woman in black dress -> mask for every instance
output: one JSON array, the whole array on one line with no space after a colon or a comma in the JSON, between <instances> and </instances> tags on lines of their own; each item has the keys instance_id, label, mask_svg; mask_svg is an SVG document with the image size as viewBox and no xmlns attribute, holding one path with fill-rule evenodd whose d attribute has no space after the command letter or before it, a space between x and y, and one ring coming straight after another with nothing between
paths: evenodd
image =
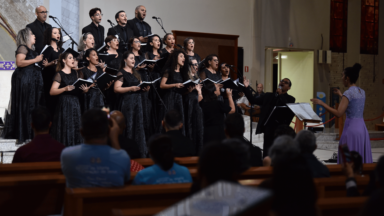
<instances>
[{"instance_id":1,"label":"woman in black dress","mask_svg":"<svg viewBox=\"0 0 384 216\"><path fill-rule=\"evenodd\" d=\"M93 33L87 32L89 33L85 33L80 37L78 49L80 55L77 58L78 64L78 68L81 68L85 66L86 62L85 58L84 56L87 49L90 49L95 47L95 45L94 36L91 34Z\"/></svg>"},{"instance_id":2,"label":"woman in black dress","mask_svg":"<svg viewBox=\"0 0 384 216\"><path fill-rule=\"evenodd\" d=\"M164 36L163 41L163 43L167 46L160 51L163 53L163 55L168 54L168 55L172 53L174 51L175 39L172 33L168 33Z\"/></svg>"},{"instance_id":3,"label":"woman in black dress","mask_svg":"<svg viewBox=\"0 0 384 216\"><path fill-rule=\"evenodd\" d=\"M45 30L44 35L44 45L49 45L44 53L46 53L50 56L44 56L43 64L44 68L42 72L42 75L44 83L44 93L47 107L53 117L55 110L58 98L59 97L50 95L50 91L53 79L56 73L56 67L59 56L63 51L62 45L63 43L61 35L61 30L58 28L52 28L50 27Z\"/></svg>"},{"instance_id":4,"label":"woman in black dress","mask_svg":"<svg viewBox=\"0 0 384 216\"><path fill-rule=\"evenodd\" d=\"M185 39L183 43L185 51L186 51L187 55L190 59L190 61L192 57L196 59L198 63L198 65L201 61L201 60L200 56L196 53L194 52L195 44L194 39L190 37L189 37Z\"/></svg>"},{"instance_id":5,"label":"woman in black dress","mask_svg":"<svg viewBox=\"0 0 384 216\"><path fill-rule=\"evenodd\" d=\"M229 105L222 101L218 100L218 96L220 95L220 91L218 87L214 83L210 82L206 82L203 87L203 99L200 103L200 107L202 108L204 125L204 144L214 141L221 140L225 139L224 129L224 125L225 115L230 114L235 112L235 108L234 103L232 99L232 90L226 88L226 92L229 101Z\"/></svg>"},{"instance_id":6,"label":"woman in black dress","mask_svg":"<svg viewBox=\"0 0 384 216\"><path fill-rule=\"evenodd\" d=\"M185 119L184 124L186 133L186 137L190 139L194 144L196 148L196 152L199 153L203 146L203 134L204 130L203 121L203 116L201 107L199 106L199 102L203 99L202 92L202 85L200 84L193 87L189 88L187 94L184 95L184 101ZM191 60L188 74L190 79L194 81L199 79L197 72L198 64L196 59L192 58Z\"/></svg>"},{"instance_id":7,"label":"woman in black dress","mask_svg":"<svg viewBox=\"0 0 384 216\"><path fill-rule=\"evenodd\" d=\"M165 90L164 97L163 95L163 100L167 108L167 110L171 110L175 109L182 115L182 119L185 119L184 111L183 100L182 96L185 92L183 88L183 82L187 81L188 79L189 62L183 50L175 50L170 56L165 66L165 70L163 74L161 81L160 88ZM160 117L162 119L164 118L166 111L164 107L162 107ZM181 131L184 136L185 134L185 127L182 127ZM162 130L161 123L160 125L160 131Z\"/></svg>"},{"instance_id":8,"label":"woman in black dress","mask_svg":"<svg viewBox=\"0 0 384 216\"><path fill-rule=\"evenodd\" d=\"M43 61L43 55L39 55L34 51L35 37L31 30L28 27L19 31L17 37L16 65L17 69L13 72L11 82L11 95L9 103L8 113L5 124L3 135L4 139L17 139L17 143L22 143L27 140L33 138L34 134L31 125L31 111L39 105L45 106L43 80L41 73L41 68L34 64Z\"/></svg>"},{"instance_id":9,"label":"woman in black dress","mask_svg":"<svg viewBox=\"0 0 384 216\"><path fill-rule=\"evenodd\" d=\"M145 58L151 60L157 60L167 56L167 54L164 54L162 51L162 42L159 36L158 35L154 35L149 38L148 39L147 45L145 47L146 52L145 54ZM155 64L151 72L151 79L156 79L160 77L161 77L161 74L160 73L162 69L158 64Z\"/></svg>"},{"instance_id":10,"label":"woman in black dress","mask_svg":"<svg viewBox=\"0 0 384 216\"><path fill-rule=\"evenodd\" d=\"M105 68L103 69L98 66L99 64L99 59L98 54L94 48L87 49L85 53L85 57L87 65L87 66L82 69L82 74L83 72L84 79L88 80L88 79L92 80L95 84L95 85L91 87L87 94L85 94L85 108L84 112L90 109L96 108L100 108L100 109L105 106L105 102L106 98L105 93L105 89L99 89L97 85L97 81L96 81L104 72ZM109 83L107 88L112 85L112 81L111 83Z\"/></svg>"},{"instance_id":11,"label":"woman in black dress","mask_svg":"<svg viewBox=\"0 0 384 216\"><path fill-rule=\"evenodd\" d=\"M138 86L142 81L139 73L134 69L135 63L135 57L133 53L129 52L125 52L121 63L121 67L118 73L118 76L124 76L115 82L114 87L115 92L121 95L120 100L119 106L119 110L124 114L126 122L126 127L124 132L125 138L135 140L135 142L138 146L131 149L137 149L139 155L143 158L147 157L148 151L146 144L146 138L143 121L143 114L142 99L141 95L143 91ZM150 87L147 87L143 92L149 91Z\"/></svg>"},{"instance_id":12,"label":"woman in black dress","mask_svg":"<svg viewBox=\"0 0 384 216\"><path fill-rule=\"evenodd\" d=\"M202 63L201 66L201 68L199 68L199 75L201 79L201 80L205 80L207 78L211 79L213 81L218 82L216 81L221 81L222 78L220 72L217 72L217 71L219 64L218 56L214 54L209 54Z\"/></svg>"},{"instance_id":13,"label":"woman in black dress","mask_svg":"<svg viewBox=\"0 0 384 216\"><path fill-rule=\"evenodd\" d=\"M51 136L66 146L71 146L81 144L83 140L80 134L81 115L81 111L79 99L79 95L88 92L90 86L81 85L80 89L75 89L74 82L80 78L84 78L82 72L73 70L75 66L75 61L72 54L66 52L60 55L57 66L57 73L54 78L50 92L51 95L59 95L58 103L56 109L51 130Z\"/></svg>"}]
</instances>

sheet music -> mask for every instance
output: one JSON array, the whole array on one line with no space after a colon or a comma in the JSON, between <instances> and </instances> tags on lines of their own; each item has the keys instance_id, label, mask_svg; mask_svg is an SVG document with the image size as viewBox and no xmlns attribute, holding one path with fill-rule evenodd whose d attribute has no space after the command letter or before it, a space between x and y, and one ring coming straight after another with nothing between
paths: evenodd
<instances>
[{"instance_id":1,"label":"sheet music","mask_svg":"<svg viewBox=\"0 0 384 216\"><path fill-rule=\"evenodd\" d=\"M63 43L64 43L70 39L70 36L72 36L72 34L70 34L63 37Z\"/></svg>"},{"instance_id":2,"label":"sheet music","mask_svg":"<svg viewBox=\"0 0 384 216\"><path fill-rule=\"evenodd\" d=\"M41 52L40 55L47 49L50 45L45 45L45 46ZM41 66L37 63L35 63L35 66L37 66L41 68Z\"/></svg>"},{"instance_id":3,"label":"sheet music","mask_svg":"<svg viewBox=\"0 0 384 216\"><path fill-rule=\"evenodd\" d=\"M103 47L102 45L97 51L98 52L103 49L106 45L104 41Z\"/></svg>"},{"instance_id":4,"label":"sheet music","mask_svg":"<svg viewBox=\"0 0 384 216\"><path fill-rule=\"evenodd\" d=\"M315 113L309 103L287 103L287 105L301 121L306 120L317 120L321 121L320 117Z\"/></svg>"}]
</instances>

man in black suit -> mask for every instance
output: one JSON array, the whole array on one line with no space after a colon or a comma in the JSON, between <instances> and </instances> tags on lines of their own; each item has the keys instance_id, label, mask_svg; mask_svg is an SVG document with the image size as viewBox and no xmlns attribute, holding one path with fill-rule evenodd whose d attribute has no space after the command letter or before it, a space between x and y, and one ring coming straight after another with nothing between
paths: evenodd
<instances>
[{"instance_id":1,"label":"man in black suit","mask_svg":"<svg viewBox=\"0 0 384 216\"><path fill-rule=\"evenodd\" d=\"M97 51L104 43L104 27L101 25L100 24L103 15L100 8L93 8L89 11L89 15L92 21L92 23L82 29L82 34L88 33L88 32L92 33L95 43L95 47L94 47Z\"/></svg>"},{"instance_id":2,"label":"man in black suit","mask_svg":"<svg viewBox=\"0 0 384 216\"><path fill-rule=\"evenodd\" d=\"M264 133L263 153L263 157L268 156L269 149L273 143L275 131L279 125L289 125L294 117L294 114L288 110L282 111L278 109L275 118L268 119L273 110L275 106L286 106L287 103L295 103L295 98L287 94L290 89L292 85L291 81L287 77L280 81L279 87L276 91L276 93L266 93L257 98L253 97L252 93L248 88L249 84L249 80L244 77L244 86L243 91L245 95L251 104L256 104L261 106L260 116L256 131L256 134Z\"/></svg>"},{"instance_id":3,"label":"man in black suit","mask_svg":"<svg viewBox=\"0 0 384 216\"><path fill-rule=\"evenodd\" d=\"M197 154L197 147L193 145L192 141L185 137L179 130L183 127L182 116L178 111L174 110L171 110L166 113L164 120L163 119L162 124L166 132L165 134L169 136L171 138L173 147L173 152L175 157L179 157L196 156Z\"/></svg>"},{"instance_id":4,"label":"man in black suit","mask_svg":"<svg viewBox=\"0 0 384 216\"><path fill-rule=\"evenodd\" d=\"M118 52L123 53L128 50L128 45L129 39L133 37L133 32L129 26L127 26L127 19L125 11L121 10L122 11L117 12L115 16L115 20L117 21L118 25L113 28L109 28L107 35L109 36L112 35L118 35L119 40L120 40Z\"/></svg>"},{"instance_id":5,"label":"man in black suit","mask_svg":"<svg viewBox=\"0 0 384 216\"><path fill-rule=\"evenodd\" d=\"M142 5L140 5L136 7L135 12L135 18L131 20L128 21L128 26L132 29L134 36L139 38L141 42L145 43L149 39L145 36L152 34L150 25L144 21L144 20L146 16L146 8Z\"/></svg>"},{"instance_id":6,"label":"man in black suit","mask_svg":"<svg viewBox=\"0 0 384 216\"><path fill-rule=\"evenodd\" d=\"M35 9L36 19L33 23L28 24L26 27L30 28L33 34L35 35L36 39L34 46L35 46L35 50L39 55L40 53L44 47L43 40L44 42L44 32L46 28L52 27L50 24L46 23L47 16L48 12L46 8L44 6L40 6Z\"/></svg>"}]
</instances>

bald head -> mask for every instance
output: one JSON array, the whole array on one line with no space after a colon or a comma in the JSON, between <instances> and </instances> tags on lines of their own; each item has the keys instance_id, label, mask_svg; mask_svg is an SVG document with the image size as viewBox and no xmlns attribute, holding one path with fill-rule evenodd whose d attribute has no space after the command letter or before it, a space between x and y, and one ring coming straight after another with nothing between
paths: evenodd
<instances>
[{"instance_id":1,"label":"bald head","mask_svg":"<svg viewBox=\"0 0 384 216\"><path fill-rule=\"evenodd\" d=\"M140 5L136 7L135 10L135 17L140 20L144 20L146 16L146 10L145 6L141 5Z\"/></svg>"},{"instance_id":2,"label":"bald head","mask_svg":"<svg viewBox=\"0 0 384 216\"><path fill-rule=\"evenodd\" d=\"M115 110L110 113L110 118L114 119L117 123L121 131L121 133L123 132L126 126L125 122L125 118L123 114L119 111Z\"/></svg>"},{"instance_id":3,"label":"bald head","mask_svg":"<svg viewBox=\"0 0 384 216\"><path fill-rule=\"evenodd\" d=\"M257 85L257 92L259 93L263 92L263 83L262 85L261 83Z\"/></svg>"},{"instance_id":4,"label":"bald head","mask_svg":"<svg viewBox=\"0 0 384 216\"><path fill-rule=\"evenodd\" d=\"M47 9L43 6L38 6L37 8L36 6L35 13L36 14L38 21L39 19L39 21L44 23L46 20L48 15L47 13Z\"/></svg>"}]
</instances>

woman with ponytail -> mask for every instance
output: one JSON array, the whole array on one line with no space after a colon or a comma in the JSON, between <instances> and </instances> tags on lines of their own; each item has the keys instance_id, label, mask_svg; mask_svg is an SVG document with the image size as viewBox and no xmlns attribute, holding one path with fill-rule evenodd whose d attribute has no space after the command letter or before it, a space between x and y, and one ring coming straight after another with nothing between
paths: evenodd
<instances>
[{"instance_id":1,"label":"woman with ponytail","mask_svg":"<svg viewBox=\"0 0 384 216\"><path fill-rule=\"evenodd\" d=\"M126 120L126 127L124 132L124 136L128 139L134 140L138 146L133 149L138 149L138 153L141 158L146 158L148 152L146 142L146 132L144 128L142 97L141 94L150 90L149 86L142 90L138 86L142 81L140 74L134 69L135 63L135 56L132 52L128 52L128 51L123 54L119 72L117 73L117 77L122 76L121 79L117 80L114 85L114 91L120 95L120 100L118 108L124 115Z\"/></svg>"},{"instance_id":2,"label":"woman with ponytail","mask_svg":"<svg viewBox=\"0 0 384 216\"><path fill-rule=\"evenodd\" d=\"M346 118L342 135L338 145L347 144L350 151L356 151L363 157L363 163L372 163L372 157L370 139L363 117L365 101L365 91L357 86L356 83L359 77L359 73L361 68L360 64L356 63L353 67L349 67L345 68L342 77L342 81L345 87L349 88L342 94L339 89L334 89L334 93L339 95L342 98L338 109L334 109L318 99L311 99L312 103L323 106L328 111L337 117L342 117L345 112L347 118ZM338 164L342 163L340 151L338 157Z\"/></svg>"},{"instance_id":3,"label":"woman with ponytail","mask_svg":"<svg viewBox=\"0 0 384 216\"><path fill-rule=\"evenodd\" d=\"M164 184L187 183L192 183L192 179L189 171L185 166L181 166L174 162L174 156L172 148L173 147L171 138L166 135L156 135L150 139L149 144L149 153L155 164L142 170L138 172L132 184L135 185L145 185Z\"/></svg>"}]
</instances>

